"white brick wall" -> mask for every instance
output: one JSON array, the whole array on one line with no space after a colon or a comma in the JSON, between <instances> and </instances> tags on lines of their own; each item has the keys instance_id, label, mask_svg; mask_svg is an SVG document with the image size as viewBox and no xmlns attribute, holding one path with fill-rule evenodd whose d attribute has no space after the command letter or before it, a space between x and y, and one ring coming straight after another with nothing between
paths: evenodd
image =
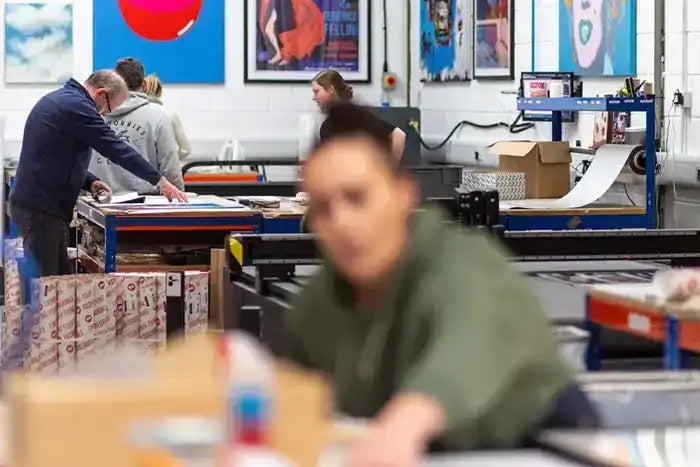
<instances>
[{"instance_id":1,"label":"white brick wall","mask_svg":"<svg viewBox=\"0 0 700 467\"><path fill-rule=\"evenodd\" d=\"M307 85L244 85L243 80L243 0L221 0L227 3L226 35L227 46L226 85L217 86L166 86L165 99L180 115L193 144L195 155L213 155L225 140L235 138L243 141L246 154L296 154L299 135L298 115L315 109ZM423 109L423 135L429 139L442 139L458 120L467 119L482 123L513 120L516 114L514 96L500 93L517 89L518 81L476 81L467 84L421 85L418 81L418 28L419 0L410 0L413 4L413 24L411 41L413 45L413 103ZM700 0L686 0L688 13L687 58L682 57L682 0L666 0L667 41L666 78L667 102L674 89L682 87L682 69L687 69L687 87L696 94L686 137L681 134L680 118L674 118L676 135L674 146L679 157L686 139L688 157L700 157L700 61L696 57L700 44ZM0 79L0 116L5 118L5 135L7 153L17 153L26 114L38 97L50 90L52 86L5 86ZM536 0L536 68L540 70L557 70L558 0ZM405 105L406 53L405 23L407 14L404 0L389 0L389 58L391 67L399 76L399 85L393 97L394 105ZM91 56L93 0L73 0L75 16L75 77L83 80L92 70ZM638 74L645 79L652 79L653 63L653 0L638 0ZM515 39L516 75L531 68L531 0L514 0L516 11ZM373 1L372 21L373 57L372 70L374 84L356 87L360 98L375 105L379 102L382 55L381 0ZM505 129L482 130L466 127L459 132L456 140L482 145L510 136ZM592 141L593 114L581 114L577 124L565 126L566 135L573 141L578 139L586 146ZM621 83L621 78L591 78L584 81L585 95L612 93ZM518 135L518 138L549 138L549 125L541 124L534 130ZM4 55L4 33L0 33L0 55ZM0 76L4 75L3 64L0 59ZM643 124L637 119L633 124ZM7 0L0 3L21 1ZM265 143L274 139L275 144Z\"/></svg>"},{"instance_id":2,"label":"white brick wall","mask_svg":"<svg viewBox=\"0 0 700 467\"><path fill-rule=\"evenodd\" d=\"M243 85L243 0L217 0L226 2L226 43L227 47L226 84L220 86L166 85L164 97L166 103L178 112L192 142L194 153L202 156L216 153L220 145L228 139L234 138L250 142L246 145L246 153L265 153L264 140L276 140L284 145L275 144L273 151L296 154L298 131L297 119L300 113L314 111L309 85ZM7 154L18 154L24 123L28 111L40 96L51 90L55 86L9 86L4 84L4 59L0 59L0 116L5 118L5 143ZM74 76L80 80L86 78L92 70L92 18L93 0L74 0L74 43L75 51ZM395 105L405 104L405 38L406 11L402 0L390 0L389 29L392 39L389 44L390 65L401 76L394 100ZM374 1L372 14L373 58L372 66L373 84L356 87L357 93L362 99L375 104L379 103L382 62L381 23L381 1ZM0 31L0 57L4 57L4 31ZM0 4L15 2L21 0L2 0Z\"/></svg>"}]
</instances>

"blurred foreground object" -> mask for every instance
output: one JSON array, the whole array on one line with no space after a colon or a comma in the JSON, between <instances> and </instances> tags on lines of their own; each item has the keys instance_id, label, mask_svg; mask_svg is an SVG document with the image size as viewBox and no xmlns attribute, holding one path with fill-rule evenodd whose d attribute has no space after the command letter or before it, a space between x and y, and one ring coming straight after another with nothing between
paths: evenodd
<instances>
[{"instance_id":1,"label":"blurred foreground object","mask_svg":"<svg viewBox=\"0 0 700 467\"><path fill-rule=\"evenodd\" d=\"M90 374L49 378L31 374L19 373L9 376L5 395L9 410L7 465L21 467L112 467L134 466L142 454L157 459L163 458L157 453L143 453L130 443L134 429L139 423L184 419L209 419L216 423L223 419L226 396L226 371L221 334L188 336L183 340L175 340L168 349L151 359L143 355L138 356L148 361L145 370L133 375L125 371L126 365L120 365L121 370L111 375L103 369L99 379ZM268 433L269 447L280 455L301 466L314 465L331 434L330 412L331 404L330 388L322 378L285 366L275 366L272 393L274 407ZM243 380L250 380L249 374L257 370L250 358L255 352L234 358ZM237 334L225 338L235 341Z\"/></svg>"},{"instance_id":2,"label":"blurred foreground object","mask_svg":"<svg viewBox=\"0 0 700 467\"><path fill-rule=\"evenodd\" d=\"M686 269L671 269L658 272L654 275L653 282L654 288L661 298L671 301L684 301L693 298L700 300L700 269L696 268L688 268Z\"/></svg>"}]
</instances>

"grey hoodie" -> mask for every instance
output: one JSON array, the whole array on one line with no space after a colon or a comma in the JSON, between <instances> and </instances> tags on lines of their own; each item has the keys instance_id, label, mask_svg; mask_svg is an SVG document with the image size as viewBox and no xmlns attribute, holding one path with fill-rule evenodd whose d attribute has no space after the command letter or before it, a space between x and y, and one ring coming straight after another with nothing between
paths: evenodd
<instances>
[{"instance_id":1,"label":"grey hoodie","mask_svg":"<svg viewBox=\"0 0 700 467\"><path fill-rule=\"evenodd\" d=\"M170 118L161 106L150 102L143 93L132 92L125 102L104 118L119 137L133 147L163 174L165 178L178 188L184 191L184 184L178 154L178 146L174 136ZM107 184L116 193L135 191L141 193L154 193L158 191L156 187L138 178L110 161L94 150L89 170Z\"/></svg>"}]
</instances>

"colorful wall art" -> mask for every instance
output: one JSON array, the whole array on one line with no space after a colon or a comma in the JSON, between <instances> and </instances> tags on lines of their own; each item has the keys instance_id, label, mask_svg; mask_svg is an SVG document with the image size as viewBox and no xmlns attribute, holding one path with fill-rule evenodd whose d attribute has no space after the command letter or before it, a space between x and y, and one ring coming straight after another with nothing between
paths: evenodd
<instances>
[{"instance_id":1,"label":"colorful wall art","mask_svg":"<svg viewBox=\"0 0 700 467\"><path fill-rule=\"evenodd\" d=\"M60 83L73 75L73 8L72 4L48 3L7 3L5 7L5 83Z\"/></svg>"},{"instance_id":2,"label":"colorful wall art","mask_svg":"<svg viewBox=\"0 0 700 467\"><path fill-rule=\"evenodd\" d=\"M420 53L421 81L427 82L468 81L471 77L472 62L471 39L472 41L471 0L420 0L421 14L420 22L421 46Z\"/></svg>"},{"instance_id":3,"label":"colorful wall art","mask_svg":"<svg viewBox=\"0 0 700 467\"><path fill-rule=\"evenodd\" d=\"M117 60L128 56L138 59L143 63L147 73L155 72L166 83L223 83L225 79L225 0L100 0L100 6L93 9L93 69L113 68Z\"/></svg>"},{"instance_id":4,"label":"colorful wall art","mask_svg":"<svg viewBox=\"0 0 700 467\"><path fill-rule=\"evenodd\" d=\"M636 70L637 0L560 0L559 11L559 70L573 72L582 76L635 76Z\"/></svg>"},{"instance_id":5,"label":"colorful wall art","mask_svg":"<svg viewBox=\"0 0 700 467\"><path fill-rule=\"evenodd\" d=\"M512 79L514 75L514 9L513 0L474 0L474 76L478 79L501 78Z\"/></svg>"},{"instance_id":6,"label":"colorful wall art","mask_svg":"<svg viewBox=\"0 0 700 467\"><path fill-rule=\"evenodd\" d=\"M371 77L370 68L370 0L240 0L245 2L245 36L244 53L246 82L308 82L320 71L331 67L341 72L348 82L369 82Z\"/></svg>"}]
</instances>

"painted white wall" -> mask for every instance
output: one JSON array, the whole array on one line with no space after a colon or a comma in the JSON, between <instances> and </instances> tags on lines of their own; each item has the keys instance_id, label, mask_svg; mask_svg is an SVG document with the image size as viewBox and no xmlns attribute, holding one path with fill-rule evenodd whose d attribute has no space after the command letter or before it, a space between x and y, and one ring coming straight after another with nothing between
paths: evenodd
<instances>
[{"instance_id":1,"label":"painted white wall","mask_svg":"<svg viewBox=\"0 0 700 467\"><path fill-rule=\"evenodd\" d=\"M226 31L227 57L225 85L165 85L165 102L179 113L193 146L195 156L210 156L217 153L222 143L229 139L241 139L246 154L294 155L298 152L300 133L299 116L315 110L307 85L267 85L243 83L243 0L220 0L227 2ZM417 81L419 73L417 56L419 0L410 0L413 5L412 102L423 110L422 133L427 140L441 140L458 121L466 119L481 123L511 122L516 115L514 96L501 93L516 90L519 81L477 81L461 84L422 84ZM696 0L666 0L666 88L670 96L673 89L683 87L685 75L687 90L696 91L695 104L687 118L687 136L682 134L681 117L672 118L676 136L674 145L678 156L700 157L700 61L696 53L700 45L700 23L688 21L687 31L683 32L682 9L686 3L688 18L700 18L700 2ZM5 118L4 136L7 155L17 154L26 115L36 100L54 86L37 86L5 85L0 78L0 116ZM405 0L388 0L390 8L388 18L390 68L399 75L398 88L392 96L393 105L404 105L406 90L406 31L407 9ZM558 0L536 0L536 70L557 70ZM74 0L75 78L84 79L92 70L92 18L93 0ZM653 0L638 0L638 76L651 80L653 69ZM515 0L515 74L531 69L531 0ZM372 14L372 85L356 86L357 94L368 103L379 103L382 54L381 0L374 0ZM538 124L536 129L512 137L505 129L486 130L464 127L454 138L453 148L457 151L461 144L485 145L500 139L511 138L548 139L550 132L548 124ZM566 126L566 134L572 142L579 139L585 147L592 141L593 115L581 114L578 123ZM584 80L584 94L589 95L612 93L621 83L621 78L592 78ZM0 34L0 56L4 56L4 30ZM684 36L687 41L687 58L682 55ZM0 76L4 76L3 63L0 59ZM3 0L3 4L21 0Z\"/></svg>"}]
</instances>

